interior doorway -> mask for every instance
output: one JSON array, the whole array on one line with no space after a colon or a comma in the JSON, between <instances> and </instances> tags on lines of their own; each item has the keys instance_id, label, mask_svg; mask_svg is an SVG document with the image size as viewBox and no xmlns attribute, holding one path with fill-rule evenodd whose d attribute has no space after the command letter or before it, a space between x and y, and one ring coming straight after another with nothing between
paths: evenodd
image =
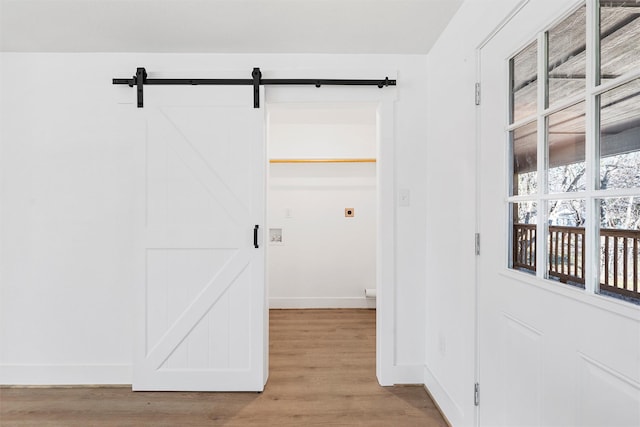
<instances>
[{"instance_id":1,"label":"interior doorway","mask_svg":"<svg viewBox=\"0 0 640 427\"><path fill-rule=\"evenodd\" d=\"M267 279L269 308L283 309L296 308L375 308L376 285L377 205L377 181L376 104L279 104L269 108L267 132L268 171L267 194Z\"/></svg>"},{"instance_id":2,"label":"interior doorway","mask_svg":"<svg viewBox=\"0 0 640 427\"><path fill-rule=\"evenodd\" d=\"M375 111L376 123L376 193L377 197L376 212L376 282L377 292L375 316L376 322L375 352L376 358L376 375L379 385L390 386L404 381L406 372L396 366L395 350L396 336L396 300L395 273L396 257L395 251L396 231L395 132L395 102L398 94L395 90L375 91L335 89L327 88L319 91L314 88L303 90L293 87L285 87L270 88L266 105L266 125L268 134L271 111L281 107L294 107L300 108L324 105L330 105L336 108L341 106L368 105ZM387 71L388 75L395 77L395 73ZM269 292L268 283L265 290Z\"/></svg>"},{"instance_id":3,"label":"interior doorway","mask_svg":"<svg viewBox=\"0 0 640 427\"><path fill-rule=\"evenodd\" d=\"M267 266L267 300L269 309L317 309L336 308L375 309L377 288L378 226L378 103L284 103L267 105L267 220L265 233Z\"/></svg>"}]
</instances>

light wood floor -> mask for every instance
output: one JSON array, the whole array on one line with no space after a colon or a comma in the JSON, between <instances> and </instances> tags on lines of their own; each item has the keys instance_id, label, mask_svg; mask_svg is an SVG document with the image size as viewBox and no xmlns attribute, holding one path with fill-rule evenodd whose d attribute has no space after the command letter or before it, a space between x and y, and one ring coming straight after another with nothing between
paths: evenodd
<instances>
[{"instance_id":1,"label":"light wood floor","mask_svg":"<svg viewBox=\"0 0 640 427\"><path fill-rule=\"evenodd\" d=\"M127 387L17 388L0 388L0 426L199 426L203 425L226 426L431 426L446 427L446 423L422 386L379 387L375 375L375 310L271 310L270 315L270 376L264 393L205 393L133 392Z\"/></svg>"}]
</instances>

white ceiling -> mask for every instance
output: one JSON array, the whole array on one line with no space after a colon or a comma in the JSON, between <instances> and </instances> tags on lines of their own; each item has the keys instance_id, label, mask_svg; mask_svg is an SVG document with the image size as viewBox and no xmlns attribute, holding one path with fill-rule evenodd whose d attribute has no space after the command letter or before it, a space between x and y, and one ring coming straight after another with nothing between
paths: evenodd
<instances>
[{"instance_id":1,"label":"white ceiling","mask_svg":"<svg viewBox=\"0 0 640 427\"><path fill-rule=\"evenodd\" d=\"M174 52L253 53L378 53L423 54L427 53L460 5L463 0L0 0L0 50L16 52Z\"/></svg>"}]
</instances>

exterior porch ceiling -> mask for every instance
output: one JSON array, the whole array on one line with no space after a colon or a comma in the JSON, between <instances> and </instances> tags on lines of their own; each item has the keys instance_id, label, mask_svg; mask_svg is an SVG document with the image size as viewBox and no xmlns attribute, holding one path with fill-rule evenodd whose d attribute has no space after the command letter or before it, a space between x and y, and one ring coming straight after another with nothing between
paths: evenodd
<instances>
[{"instance_id":1,"label":"exterior porch ceiling","mask_svg":"<svg viewBox=\"0 0 640 427\"><path fill-rule=\"evenodd\" d=\"M640 51L638 40L640 33L640 4L623 1L609 1L601 14L601 80L604 84L636 68ZM559 25L552 31L560 35L555 41L562 46L553 46L549 41L549 99L551 103L573 98L586 88L586 68L585 17L583 8ZM600 156L605 157L640 151L640 80L636 79L612 91L613 95L606 92L601 98ZM585 161L585 114L576 114L576 105L550 115L549 139L549 157L553 159L549 167L555 167ZM518 102L516 108L524 112L535 112L537 108L536 102L538 81L537 71L537 57L534 49L531 55L522 55L523 61L518 64L520 73L514 87ZM536 157L537 145L536 131L532 129L518 134L518 151L516 163L523 166L517 171L524 173L532 171L535 167L526 160ZM531 45L526 49L533 50Z\"/></svg>"}]
</instances>

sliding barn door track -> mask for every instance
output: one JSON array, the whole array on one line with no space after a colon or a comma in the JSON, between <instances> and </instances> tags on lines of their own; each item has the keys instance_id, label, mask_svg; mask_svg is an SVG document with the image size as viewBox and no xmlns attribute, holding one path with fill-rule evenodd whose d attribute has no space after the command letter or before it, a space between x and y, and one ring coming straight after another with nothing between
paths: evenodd
<instances>
[{"instance_id":1,"label":"sliding barn door track","mask_svg":"<svg viewBox=\"0 0 640 427\"><path fill-rule=\"evenodd\" d=\"M253 86L254 96L254 108L260 108L259 89L260 85L313 85L319 88L324 85L353 86L375 86L382 88L389 86L396 86L396 80L386 77L382 80L335 79L262 79L262 74L260 68L254 68L249 79L192 79L184 78L178 79L156 78L148 78L146 69L140 66L132 78L114 78L111 82L115 85L126 85L137 88L137 104L138 108L143 108L144 102L143 89L144 85L220 85L243 86Z\"/></svg>"}]
</instances>

